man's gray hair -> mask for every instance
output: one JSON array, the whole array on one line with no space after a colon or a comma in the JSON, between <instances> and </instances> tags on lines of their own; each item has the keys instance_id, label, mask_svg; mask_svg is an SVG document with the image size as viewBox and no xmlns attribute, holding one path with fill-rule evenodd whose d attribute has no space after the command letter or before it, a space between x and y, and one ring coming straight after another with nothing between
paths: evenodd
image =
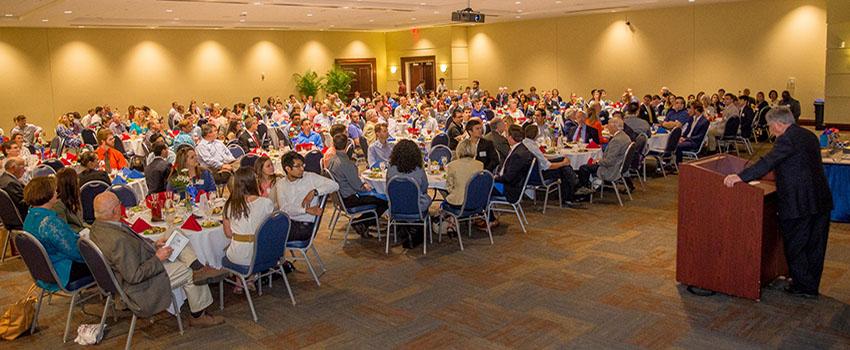
<instances>
[{"instance_id":1,"label":"man's gray hair","mask_svg":"<svg viewBox=\"0 0 850 350\"><path fill-rule=\"evenodd\" d=\"M624 128L624 124L623 119L616 117L617 118L613 118L609 119L608 123L613 125L615 126L617 130L623 130Z\"/></svg>"},{"instance_id":2,"label":"man's gray hair","mask_svg":"<svg viewBox=\"0 0 850 350\"><path fill-rule=\"evenodd\" d=\"M14 168L18 167L22 167L26 164L25 163L23 159L18 157L13 157L6 159L6 160L4 164L4 170L11 173Z\"/></svg>"},{"instance_id":3,"label":"man's gray hair","mask_svg":"<svg viewBox=\"0 0 850 350\"><path fill-rule=\"evenodd\" d=\"M795 124L795 120L793 114L788 106L778 106L773 108L767 113L766 118L766 123L778 123L790 125L791 124Z\"/></svg>"}]
</instances>

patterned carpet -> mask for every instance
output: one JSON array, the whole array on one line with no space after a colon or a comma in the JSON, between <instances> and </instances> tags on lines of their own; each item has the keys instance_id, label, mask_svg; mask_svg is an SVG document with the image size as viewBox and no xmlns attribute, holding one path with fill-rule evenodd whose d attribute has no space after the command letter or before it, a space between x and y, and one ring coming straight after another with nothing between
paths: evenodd
<instances>
[{"instance_id":1,"label":"patterned carpet","mask_svg":"<svg viewBox=\"0 0 850 350\"><path fill-rule=\"evenodd\" d=\"M675 282L676 176L650 179L645 191L638 189L633 200L620 209L612 195L584 210L550 208L544 216L531 202L525 204L530 226L528 234L521 233L515 218L503 216L492 247L483 232L475 231L472 239L464 239L465 251L461 252L454 239L430 246L428 256L422 256L421 248L408 251L397 245L387 257L378 241L354 239L343 249L341 240L342 224L331 241L324 224L317 243L329 271L321 277L321 288L315 284L303 264L290 276L298 305L292 306L280 280L254 300L260 320L254 324L245 298L225 290L225 309L226 325L205 329L188 328L183 336L177 333L176 320L165 314L138 323L133 345L138 349L256 348L463 348L694 348L717 349L767 348L850 348L850 225L832 223L821 297L816 300L797 299L781 292L782 282L763 291L761 303L725 296L699 297L690 294ZM0 348L70 348L78 345L60 343L69 299L57 297L42 310L39 333L11 342L0 342ZM0 305L7 305L18 299L31 283L19 259L0 266ZM123 312L117 324L110 327L100 348L122 348L129 325L129 313ZM102 306L97 298L74 316L73 324L97 323Z\"/></svg>"}]
</instances>

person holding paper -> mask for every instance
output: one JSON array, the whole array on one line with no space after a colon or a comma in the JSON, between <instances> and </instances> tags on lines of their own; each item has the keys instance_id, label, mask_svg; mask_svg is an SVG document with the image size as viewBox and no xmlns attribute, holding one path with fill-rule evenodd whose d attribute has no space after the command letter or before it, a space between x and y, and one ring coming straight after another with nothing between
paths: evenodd
<instances>
[{"instance_id":1,"label":"person holding paper","mask_svg":"<svg viewBox=\"0 0 850 350\"><path fill-rule=\"evenodd\" d=\"M232 263L246 266L250 265L253 257L256 232L263 223L274 210L274 205L270 199L260 196L257 178L252 168L248 167L238 168L229 181L228 186L230 196L224 204L223 217L223 228L225 234L231 241L226 251L226 258ZM243 292L242 287L237 285L233 288L236 295Z\"/></svg>"},{"instance_id":2,"label":"person holding paper","mask_svg":"<svg viewBox=\"0 0 850 350\"><path fill-rule=\"evenodd\" d=\"M100 249L111 267L115 270L119 286L124 290L127 297L124 302L135 315L145 319L168 308L172 303L171 286L182 288L186 294L191 313L190 326L206 327L222 324L225 320L220 316L213 316L204 310L214 302L209 287L203 282L220 276L223 272L205 267L199 262L191 248L186 246L175 261L169 261L174 249L164 243L166 236L156 242L150 242L121 222L120 201L114 193L106 191L97 196L94 201L95 221L91 228L90 238Z\"/></svg>"},{"instance_id":3,"label":"person holding paper","mask_svg":"<svg viewBox=\"0 0 850 350\"><path fill-rule=\"evenodd\" d=\"M785 255L792 281L785 291L793 295L808 298L816 298L819 293L819 286L823 269L830 222L830 213L833 207L832 197L822 163L818 138L810 131L795 124L795 118L791 110L785 106L778 106L768 112L766 118L771 134L777 137L773 149L756 163L737 174L730 174L724 180L724 184L730 188L739 182L747 182L761 178L773 170L776 176L776 190L779 200L778 209L780 230L782 234Z\"/></svg>"}]
</instances>

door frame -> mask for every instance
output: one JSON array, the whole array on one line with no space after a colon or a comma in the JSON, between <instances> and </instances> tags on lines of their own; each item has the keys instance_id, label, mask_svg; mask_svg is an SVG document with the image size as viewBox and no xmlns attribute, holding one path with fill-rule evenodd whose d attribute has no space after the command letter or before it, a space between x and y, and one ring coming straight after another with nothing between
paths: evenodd
<instances>
[{"instance_id":1,"label":"door frame","mask_svg":"<svg viewBox=\"0 0 850 350\"><path fill-rule=\"evenodd\" d=\"M376 58L338 58L334 60L335 65L356 64L368 64L371 66L372 76L372 92L378 91L377 86L377 69ZM363 96L363 92L361 92L361 96ZM371 98L371 94L369 97Z\"/></svg>"},{"instance_id":2,"label":"door frame","mask_svg":"<svg viewBox=\"0 0 850 350\"><path fill-rule=\"evenodd\" d=\"M436 58L435 54L428 56L420 56L400 57L401 73L401 79L405 84L409 93L415 90L415 86L411 86L407 79L406 71L408 63L415 62L428 62L432 63L435 71L434 78L434 85L436 88L437 80L436 72L437 74Z\"/></svg>"}]
</instances>

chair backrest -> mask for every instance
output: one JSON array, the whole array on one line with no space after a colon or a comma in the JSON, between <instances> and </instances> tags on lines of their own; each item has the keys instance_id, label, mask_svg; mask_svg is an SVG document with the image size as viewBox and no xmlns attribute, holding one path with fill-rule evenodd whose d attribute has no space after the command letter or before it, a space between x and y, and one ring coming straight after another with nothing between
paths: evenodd
<instances>
[{"instance_id":1,"label":"chair backrest","mask_svg":"<svg viewBox=\"0 0 850 350\"><path fill-rule=\"evenodd\" d=\"M395 177L387 184L387 194L389 205L390 218L409 219L424 219L423 214L423 209L420 208L418 199L420 192L419 185L409 178L405 177Z\"/></svg>"},{"instance_id":2,"label":"chair backrest","mask_svg":"<svg viewBox=\"0 0 850 350\"><path fill-rule=\"evenodd\" d=\"M112 269L97 245L89 239L81 237L77 243L78 248L96 283L103 292L118 297L124 298L123 291L120 287Z\"/></svg>"},{"instance_id":3,"label":"chair backrest","mask_svg":"<svg viewBox=\"0 0 850 350\"><path fill-rule=\"evenodd\" d=\"M732 117L727 119L724 130L723 137L724 139L731 138L735 138L738 134L741 122L741 117Z\"/></svg>"},{"instance_id":4,"label":"chair backrest","mask_svg":"<svg viewBox=\"0 0 850 350\"><path fill-rule=\"evenodd\" d=\"M439 145L433 146L432 142L432 147L428 155L429 162L436 161L442 165L442 158L445 157L446 159L446 163L451 162L452 158L452 153L448 146L443 145Z\"/></svg>"},{"instance_id":5,"label":"chair backrest","mask_svg":"<svg viewBox=\"0 0 850 350\"><path fill-rule=\"evenodd\" d=\"M50 259L42 244L33 236L29 233L22 231L13 231L15 244L31 276L35 281L39 281L50 284L55 285L64 290L64 286L60 285L57 275Z\"/></svg>"},{"instance_id":6,"label":"chair backrest","mask_svg":"<svg viewBox=\"0 0 850 350\"><path fill-rule=\"evenodd\" d=\"M259 158L259 156L255 154L245 154L240 160L240 167L251 167L251 169Z\"/></svg>"},{"instance_id":7,"label":"chair backrest","mask_svg":"<svg viewBox=\"0 0 850 350\"><path fill-rule=\"evenodd\" d=\"M57 172L65 167L65 166L60 160L53 158L46 160L41 163L50 166L56 172Z\"/></svg>"},{"instance_id":8,"label":"chair backrest","mask_svg":"<svg viewBox=\"0 0 850 350\"><path fill-rule=\"evenodd\" d=\"M84 143L84 144L91 145L96 147L98 144L96 137L95 131L90 129L83 129L81 132L81 136Z\"/></svg>"},{"instance_id":9,"label":"chair backrest","mask_svg":"<svg viewBox=\"0 0 850 350\"><path fill-rule=\"evenodd\" d=\"M49 148L56 154L61 154L62 152L63 147L64 143L64 139L61 137L57 136L52 139L50 143Z\"/></svg>"},{"instance_id":10,"label":"chair backrest","mask_svg":"<svg viewBox=\"0 0 850 350\"><path fill-rule=\"evenodd\" d=\"M461 215L468 213L478 213L486 211L488 209L494 183L494 178L493 174L486 170L482 170L475 174L467 184L465 191L465 199L462 206Z\"/></svg>"},{"instance_id":11,"label":"chair backrest","mask_svg":"<svg viewBox=\"0 0 850 350\"><path fill-rule=\"evenodd\" d=\"M669 135L665 149L665 153L670 154L675 152L678 145L679 139L682 134L682 129L679 127L675 127L668 132Z\"/></svg>"},{"instance_id":12,"label":"chair backrest","mask_svg":"<svg viewBox=\"0 0 850 350\"><path fill-rule=\"evenodd\" d=\"M259 123L257 127L257 132L260 144L258 147L263 147L266 143L265 139L266 140L268 136L268 127L263 123Z\"/></svg>"},{"instance_id":13,"label":"chair backrest","mask_svg":"<svg viewBox=\"0 0 850 350\"><path fill-rule=\"evenodd\" d=\"M278 147L282 148L283 146L287 146L291 149L295 148L294 147L289 137L282 127L277 127L279 128L274 128L278 138Z\"/></svg>"},{"instance_id":14,"label":"chair backrest","mask_svg":"<svg viewBox=\"0 0 850 350\"><path fill-rule=\"evenodd\" d=\"M232 144L228 145L228 148L234 158L238 158L244 155L245 153L243 149L239 145L235 144Z\"/></svg>"},{"instance_id":15,"label":"chair backrest","mask_svg":"<svg viewBox=\"0 0 850 350\"><path fill-rule=\"evenodd\" d=\"M114 138L114 148L118 151L123 155L126 155L126 150L125 152L123 141L119 136L115 135Z\"/></svg>"},{"instance_id":16,"label":"chair backrest","mask_svg":"<svg viewBox=\"0 0 850 350\"><path fill-rule=\"evenodd\" d=\"M537 165L537 159L533 157L531 164L530 164L528 172L523 182L522 187L523 189L528 188L529 181L532 176L533 172ZM514 204L519 204L523 198L523 194L520 194L515 202L511 203Z\"/></svg>"},{"instance_id":17,"label":"chair backrest","mask_svg":"<svg viewBox=\"0 0 850 350\"><path fill-rule=\"evenodd\" d=\"M57 174L56 173L56 171L50 166L46 164L43 164L39 165L33 170L32 175L33 178L40 177L44 177Z\"/></svg>"},{"instance_id":18,"label":"chair backrest","mask_svg":"<svg viewBox=\"0 0 850 350\"><path fill-rule=\"evenodd\" d=\"M432 148L439 145L448 146L449 144L449 140L448 135L444 133L440 133L432 138L431 145Z\"/></svg>"},{"instance_id":19,"label":"chair backrest","mask_svg":"<svg viewBox=\"0 0 850 350\"><path fill-rule=\"evenodd\" d=\"M84 221L90 224L94 222L95 219L93 206L94 198L101 193L109 189L109 184L101 181L89 181L81 187L80 197Z\"/></svg>"},{"instance_id":20,"label":"chair backrest","mask_svg":"<svg viewBox=\"0 0 850 350\"><path fill-rule=\"evenodd\" d=\"M631 167L634 161L635 156L637 148L635 142L631 142L626 150L625 157L623 158L623 162L620 166L620 172L622 173L628 171Z\"/></svg>"},{"instance_id":21,"label":"chair backrest","mask_svg":"<svg viewBox=\"0 0 850 350\"><path fill-rule=\"evenodd\" d=\"M318 205L321 210L321 214L314 218L314 222L313 231L311 235L310 240L304 247L303 249L309 249L312 245L318 232L324 214L324 210L326 205L327 199L327 195L323 195L315 199Z\"/></svg>"},{"instance_id":22,"label":"chair backrest","mask_svg":"<svg viewBox=\"0 0 850 350\"><path fill-rule=\"evenodd\" d=\"M321 161L324 155L318 150L311 150L305 157L304 166L304 170L318 174L321 174L322 166Z\"/></svg>"},{"instance_id":23,"label":"chair backrest","mask_svg":"<svg viewBox=\"0 0 850 350\"><path fill-rule=\"evenodd\" d=\"M15 204L11 199L7 192L0 188L0 219L7 231L10 230L19 230L23 228L23 220L20 215Z\"/></svg>"},{"instance_id":24,"label":"chair backrest","mask_svg":"<svg viewBox=\"0 0 850 350\"><path fill-rule=\"evenodd\" d=\"M642 163L646 154L648 151L647 146L648 140L646 134L640 133L636 138L634 142L634 156L631 162L626 164L630 164L630 169L638 169Z\"/></svg>"},{"instance_id":25,"label":"chair backrest","mask_svg":"<svg viewBox=\"0 0 850 350\"><path fill-rule=\"evenodd\" d=\"M369 144L368 146L368 141L365 136L363 136L361 135L359 139L360 145L360 147L363 153L364 157L368 155L368 150Z\"/></svg>"},{"instance_id":26,"label":"chair backrest","mask_svg":"<svg viewBox=\"0 0 850 350\"><path fill-rule=\"evenodd\" d=\"M277 265L284 253L290 230L290 220L286 214L277 210L271 214L259 227L256 233L253 257L250 273L257 271L265 271Z\"/></svg>"},{"instance_id":27,"label":"chair backrest","mask_svg":"<svg viewBox=\"0 0 850 350\"><path fill-rule=\"evenodd\" d=\"M539 163L536 162L532 164L532 166L531 175L528 182L528 185L533 186L538 186L543 184L544 183L544 179L542 171L539 166Z\"/></svg>"},{"instance_id":28,"label":"chair backrest","mask_svg":"<svg viewBox=\"0 0 850 350\"><path fill-rule=\"evenodd\" d=\"M121 203L125 208L129 208L134 207L138 205L139 201L134 192L126 185L114 185L108 189L115 194L118 198Z\"/></svg>"}]
</instances>

